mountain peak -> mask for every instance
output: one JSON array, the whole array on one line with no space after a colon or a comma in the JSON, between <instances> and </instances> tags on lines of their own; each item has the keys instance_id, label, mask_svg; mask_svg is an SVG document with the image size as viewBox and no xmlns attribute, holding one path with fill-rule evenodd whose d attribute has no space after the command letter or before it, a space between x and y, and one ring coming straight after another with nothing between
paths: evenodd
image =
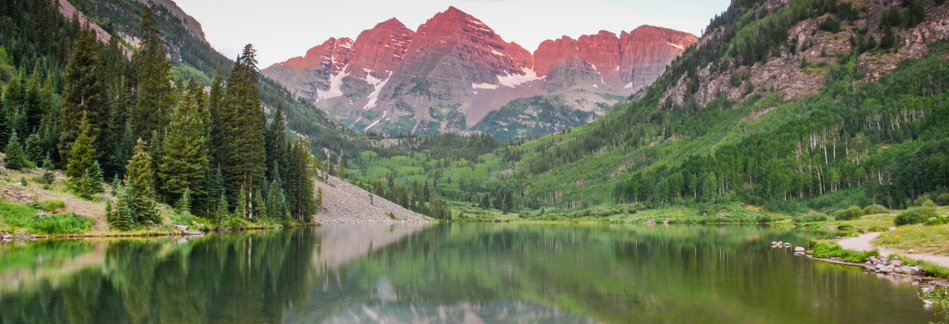
<instances>
[{"instance_id":1,"label":"mountain peak","mask_svg":"<svg viewBox=\"0 0 949 324\"><path fill-rule=\"evenodd\" d=\"M392 26L390 27L400 27L405 28L405 26L401 21L394 17L387 20L376 25L375 28Z\"/></svg>"}]
</instances>

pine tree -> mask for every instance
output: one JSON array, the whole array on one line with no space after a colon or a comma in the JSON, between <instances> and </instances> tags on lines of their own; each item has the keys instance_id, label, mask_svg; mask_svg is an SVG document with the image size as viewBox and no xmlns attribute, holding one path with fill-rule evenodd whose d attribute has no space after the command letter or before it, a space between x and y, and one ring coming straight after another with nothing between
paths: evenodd
<instances>
[{"instance_id":1,"label":"pine tree","mask_svg":"<svg viewBox=\"0 0 949 324\"><path fill-rule=\"evenodd\" d=\"M161 188L171 202L181 198L185 192L190 191L192 197L204 197L206 193L203 185L208 166L207 145L205 141L205 126L199 115L199 105L192 94L186 92L182 96L173 113L162 147L163 152L159 169L159 176L162 184Z\"/></svg>"},{"instance_id":2,"label":"pine tree","mask_svg":"<svg viewBox=\"0 0 949 324\"><path fill-rule=\"evenodd\" d=\"M63 92L63 105L59 119L59 142L58 146L60 154L63 158L70 157L73 144L81 132L78 121L84 116L88 120L89 128L87 136L94 139L93 144L94 152L103 152L104 139L99 137L101 131L105 125L107 102L105 87L101 79L101 67L96 44L95 34L89 29L85 29L73 47L73 53L65 72L65 88Z\"/></svg>"},{"instance_id":3,"label":"pine tree","mask_svg":"<svg viewBox=\"0 0 949 324\"><path fill-rule=\"evenodd\" d=\"M249 216L248 209L246 189L245 187L241 187L238 194L237 203L235 207L235 215L240 218L244 218Z\"/></svg>"},{"instance_id":4,"label":"pine tree","mask_svg":"<svg viewBox=\"0 0 949 324\"><path fill-rule=\"evenodd\" d=\"M266 175L268 179L272 180L277 177L277 170L286 170L286 161L287 145L285 120L282 109L282 105L278 103L277 108L274 114L272 122L268 126L265 135L266 161Z\"/></svg>"},{"instance_id":5,"label":"pine tree","mask_svg":"<svg viewBox=\"0 0 949 324\"><path fill-rule=\"evenodd\" d=\"M142 46L137 60L141 62L139 70L138 100L132 111L131 118L133 133L136 137L153 143L152 137L155 133L160 137L164 135L164 130L172 103L173 98L170 81L170 74L171 62L166 58L165 47L152 11L147 8L141 19L140 29L142 37Z\"/></svg>"},{"instance_id":6,"label":"pine tree","mask_svg":"<svg viewBox=\"0 0 949 324\"><path fill-rule=\"evenodd\" d=\"M228 202L226 194L222 192L218 201L217 209L215 215L216 213L216 218L219 222L224 220L228 218L230 214L229 213L229 209Z\"/></svg>"},{"instance_id":7,"label":"pine tree","mask_svg":"<svg viewBox=\"0 0 949 324\"><path fill-rule=\"evenodd\" d=\"M218 67L215 75L211 83L207 105L207 109L210 121L208 127L209 154L211 165L221 165L226 163L226 152L225 148L228 140L229 131L225 122L225 114L222 103L224 96L222 85L223 80L220 67Z\"/></svg>"},{"instance_id":8,"label":"pine tree","mask_svg":"<svg viewBox=\"0 0 949 324\"><path fill-rule=\"evenodd\" d=\"M235 67L227 81L227 96L221 118L223 123L226 136L225 148L225 176L227 184L226 189L231 197L238 195L238 190L259 187L264 184L266 162L264 142L264 126L265 118L262 107L258 88L259 78L259 72L256 65L255 51L249 43L235 63Z\"/></svg>"},{"instance_id":9,"label":"pine tree","mask_svg":"<svg viewBox=\"0 0 949 324\"><path fill-rule=\"evenodd\" d=\"M28 138L27 136L25 151L27 159L35 164L39 164L44 157L44 146L41 138L38 133L32 133Z\"/></svg>"},{"instance_id":10,"label":"pine tree","mask_svg":"<svg viewBox=\"0 0 949 324\"><path fill-rule=\"evenodd\" d=\"M19 142L19 139L15 131L11 135L8 144L5 149L6 157L4 161L6 169L19 170L29 167L29 161Z\"/></svg>"},{"instance_id":11,"label":"pine tree","mask_svg":"<svg viewBox=\"0 0 949 324\"><path fill-rule=\"evenodd\" d=\"M152 167L152 159L147 150L148 144L143 141L138 141L134 149L134 154L126 168L126 172L124 182L131 196L132 218L137 224L157 224L160 220L155 209L154 194L154 173Z\"/></svg>"},{"instance_id":12,"label":"pine tree","mask_svg":"<svg viewBox=\"0 0 949 324\"><path fill-rule=\"evenodd\" d=\"M93 199L98 195L104 192L102 185L104 179L102 170L97 161L94 160L93 167L86 170L77 185L77 191L80 197L86 199Z\"/></svg>"},{"instance_id":13,"label":"pine tree","mask_svg":"<svg viewBox=\"0 0 949 324\"><path fill-rule=\"evenodd\" d=\"M48 189L50 185L52 185L55 180L55 175L53 169L55 168L48 153L43 161L42 167L44 170L42 177L44 186L44 189Z\"/></svg>"},{"instance_id":14,"label":"pine tree","mask_svg":"<svg viewBox=\"0 0 949 324\"><path fill-rule=\"evenodd\" d=\"M280 181L279 177L271 182L268 194L268 210L270 219L285 221L290 217L286 199Z\"/></svg>"},{"instance_id":15,"label":"pine tree","mask_svg":"<svg viewBox=\"0 0 949 324\"><path fill-rule=\"evenodd\" d=\"M880 42L880 48L884 50L894 49L898 46L898 42L892 30L890 27L886 27L884 34Z\"/></svg>"},{"instance_id":16,"label":"pine tree","mask_svg":"<svg viewBox=\"0 0 949 324\"><path fill-rule=\"evenodd\" d=\"M189 188L185 188L184 192L178 200L176 204L176 211L179 213L191 213L192 208L191 207L191 196Z\"/></svg>"},{"instance_id":17,"label":"pine tree","mask_svg":"<svg viewBox=\"0 0 949 324\"><path fill-rule=\"evenodd\" d=\"M82 180L86 175L95 173L92 169L96 166L95 156L96 152L93 144L95 141L95 135L93 135L92 127L86 114L82 114L79 127L80 131L74 143L71 147L69 162L67 166L66 173L70 180L69 187L80 195L88 197L91 194L82 192Z\"/></svg>"},{"instance_id":18,"label":"pine tree","mask_svg":"<svg viewBox=\"0 0 949 324\"><path fill-rule=\"evenodd\" d=\"M123 230L127 230L135 227L137 218L135 206L135 198L131 188L127 186L119 186L117 190L117 198L114 208L112 208L111 200L107 201L107 208L106 217L110 227L114 229Z\"/></svg>"}]
</instances>

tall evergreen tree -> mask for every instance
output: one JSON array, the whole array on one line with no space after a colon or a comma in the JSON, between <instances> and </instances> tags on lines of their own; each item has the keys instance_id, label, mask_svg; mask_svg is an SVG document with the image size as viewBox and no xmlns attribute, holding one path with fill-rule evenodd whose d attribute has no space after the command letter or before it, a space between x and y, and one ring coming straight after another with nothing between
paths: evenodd
<instances>
[{"instance_id":1,"label":"tall evergreen tree","mask_svg":"<svg viewBox=\"0 0 949 324\"><path fill-rule=\"evenodd\" d=\"M229 132L224 119L225 114L222 103L224 98L223 84L223 79L220 67L218 67L210 85L209 95L207 103L207 109L210 121L209 120L208 131L209 154L211 165L221 165L226 163L226 158L225 149L228 139Z\"/></svg>"},{"instance_id":2,"label":"tall evergreen tree","mask_svg":"<svg viewBox=\"0 0 949 324\"><path fill-rule=\"evenodd\" d=\"M10 137L9 142L5 150L6 156L4 160L5 167L8 169L17 170L23 169L28 167L28 159L19 142L16 132L14 131Z\"/></svg>"},{"instance_id":3,"label":"tall evergreen tree","mask_svg":"<svg viewBox=\"0 0 949 324\"><path fill-rule=\"evenodd\" d=\"M74 46L73 54L65 71L65 88L63 94L63 106L59 120L60 129L58 149L63 158L69 157L73 145L80 133L79 121L84 115L90 125L88 136L96 139L93 146L96 152L101 152L105 142L98 136L105 125L105 116L107 105L105 87L100 77L100 61L98 56L95 35L90 29L85 29Z\"/></svg>"},{"instance_id":4,"label":"tall evergreen tree","mask_svg":"<svg viewBox=\"0 0 949 324\"><path fill-rule=\"evenodd\" d=\"M89 197L92 193L87 193L81 192L83 188L83 180L86 176L94 173L93 169L96 165L95 157L96 153L94 146L95 138L90 121L86 114L82 114L79 125L80 132L71 148L69 162L66 170L66 174L69 178L69 185L71 189L83 196Z\"/></svg>"},{"instance_id":5,"label":"tall evergreen tree","mask_svg":"<svg viewBox=\"0 0 949 324\"><path fill-rule=\"evenodd\" d=\"M170 124L162 146L163 153L159 167L159 175L162 191L170 201L176 201L181 198L184 193L190 191L192 198L204 197L206 193L204 186L205 177L208 166L207 146L205 140L205 126L199 114L200 104L194 94L185 91L172 114Z\"/></svg>"},{"instance_id":6,"label":"tall evergreen tree","mask_svg":"<svg viewBox=\"0 0 949 324\"><path fill-rule=\"evenodd\" d=\"M161 222L155 209L154 192L154 172L152 168L152 158L148 151L148 144L143 141L138 141L134 149L134 154L126 168L126 172L124 182L129 191L133 213L133 220L139 224L156 224Z\"/></svg>"},{"instance_id":7,"label":"tall evergreen tree","mask_svg":"<svg viewBox=\"0 0 949 324\"><path fill-rule=\"evenodd\" d=\"M278 177L277 170L286 170L286 156L287 150L286 127L285 120L282 109L282 105L278 103L277 108L274 114L271 122L268 126L265 134L266 162L267 178L272 180Z\"/></svg>"},{"instance_id":8,"label":"tall evergreen tree","mask_svg":"<svg viewBox=\"0 0 949 324\"><path fill-rule=\"evenodd\" d=\"M264 184L265 162L264 132L265 118L261 103L258 87L259 79L255 50L249 43L244 49L227 81L227 94L226 101L222 114L223 127L226 135L224 168L228 194L236 201L240 201L239 192L242 188L248 192L254 192L253 188L259 188ZM249 197L249 201L253 201L253 197Z\"/></svg>"},{"instance_id":9,"label":"tall evergreen tree","mask_svg":"<svg viewBox=\"0 0 949 324\"><path fill-rule=\"evenodd\" d=\"M142 36L142 47L137 59L141 64L139 69L138 99L131 115L132 128L136 137L147 141L154 142L151 137L156 134L160 137L164 135L164 128L167 123L167 118L171 109L173 97L170 81L170 74L171 62L166 58L165 46L151 10L146 10L142 17L140 28Z\"/></svg>"}]
</instances>

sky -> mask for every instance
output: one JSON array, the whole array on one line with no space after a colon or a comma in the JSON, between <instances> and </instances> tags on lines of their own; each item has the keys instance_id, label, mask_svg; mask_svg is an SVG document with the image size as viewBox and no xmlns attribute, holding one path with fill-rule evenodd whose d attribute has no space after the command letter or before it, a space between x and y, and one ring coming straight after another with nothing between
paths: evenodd
<instances>
[{"instance_id":1,"label":"sky","mask_svg":"<svg viewBox=\"0 0 949 324\"><path fill-rule=\"evenodd\" d=\"M178 5L201 23L207 39L214 48L230 57L235 57L248 42L257 48L259 66L266 67L289 58L304 55L308 49L322 43L330 37L355 39L359 33L395 16L412 31L437 13L453 6L479 19L492 29L506 41L514 41L532 53L542 41L567 35L574 38L604 30L616 33L632 30L642 25L651 25L675 29L700 35L713 16L726 10L731 0L446 0L308 0L174 0Z\"/></svg>"}]
</instances>

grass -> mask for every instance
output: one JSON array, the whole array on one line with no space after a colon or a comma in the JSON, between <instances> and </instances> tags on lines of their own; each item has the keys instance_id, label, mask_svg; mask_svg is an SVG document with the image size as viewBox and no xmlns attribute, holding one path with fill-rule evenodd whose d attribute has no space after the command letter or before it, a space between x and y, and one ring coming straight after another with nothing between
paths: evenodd
<instances>
[{"instance_id":1,"label":"grass","mask_svg":"<svg viewBox=\"0 0 949 324\"><path fill-rule=\"evenodd\" d=\"M949 225L918 225L914 226L902 226L897 228L897 230L884 233L871 242L876 245L906 251L913 249L915 253L922 253L942 255L949 255Z\"/></svg>"},{"instance_id":2,"label":"grass","mask_svg":"<svg viewBox=\"0 0 949 324\"><path fill-rule=\"evenodd\" d=\"M812 256L819 258L833 258L838 257L847 262L858 263L864 262L869 256L879 256L879 252L877 250L867 251L856 251L843 249L837 244L833 244L824 242L810 241L815 243L812 250Z\"/></svg>"},{"instance_id":3,"label":"grass","mask_svg":"<svg viewBox=\"0 0 949 324\"><path fill-rule=\"evenodd\" d=\"M85 232L91 229L94 224L92 219L70 213L68 214L54 214L42 217L37 216L38 210L26 204L13 204L0 202L0 220L2 220L2 224L0 224L0 231L18 234L37 234L52 235L75 234Z\"/></svg>"},{"instance_id":4,"label":"grass","mask_svg":"<svg viewBox=\"0 0 949 324\"><path fill-rule=\"evenodd\" d=\"M926 274L931 276L940 278L949 279L949 268L938 265L931 262L909 258L899 254L894 254L893 256L902 261L904 265L913 266L919 266Z\"/></svg>"}]
</instances>

